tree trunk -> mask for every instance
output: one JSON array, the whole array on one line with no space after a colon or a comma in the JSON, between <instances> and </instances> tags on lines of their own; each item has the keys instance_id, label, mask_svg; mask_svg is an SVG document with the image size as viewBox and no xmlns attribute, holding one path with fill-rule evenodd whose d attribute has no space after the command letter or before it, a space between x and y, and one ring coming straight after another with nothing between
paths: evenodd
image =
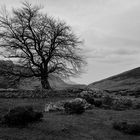
<instances>
[{"instance_id":1,"label":"tree trunk","mask_svg":"<svg viewBox=\"0 0 140 140\"><path fill-rule=\"evenodd\" d=\"M49 84L48 77L41 77L41 84L43 89L51 89L50 82Z\"/></svg>"}]
</instances>

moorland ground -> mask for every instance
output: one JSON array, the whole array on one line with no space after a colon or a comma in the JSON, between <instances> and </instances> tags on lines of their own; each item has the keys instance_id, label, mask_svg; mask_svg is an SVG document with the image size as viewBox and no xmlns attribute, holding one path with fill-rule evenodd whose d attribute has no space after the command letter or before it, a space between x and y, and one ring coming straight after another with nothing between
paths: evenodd
<instances>
[{"instance_id":1,"label":"moorland ground","mask_svg":"<svg viewBox=\"0 0 140 140\"><path fill-rule=\"evenodd\" d=\"M41 122L32 124L25 128L9 128L4 126L0 126L0 140L139 140L140 136L130 135L125 134L113 129L112 126L112 122L115 121L125 120L132 121L140 122L140 110L130 110L120 111L108 110L97 108L95 108L91 110L86 110L86 112L80 115L67 115L61 112L52 112L48 113L44 112L44 116L42 121ZM1 116L6 113L9 109L14 107L17 106L27 105L31 105L33 106L35 110L42 111L44 110L44 106L47 102L54 101L59 101L67 98L52 97L51 98L41 99L0 99L0 114Z\"/></svg>"}]
</instances>

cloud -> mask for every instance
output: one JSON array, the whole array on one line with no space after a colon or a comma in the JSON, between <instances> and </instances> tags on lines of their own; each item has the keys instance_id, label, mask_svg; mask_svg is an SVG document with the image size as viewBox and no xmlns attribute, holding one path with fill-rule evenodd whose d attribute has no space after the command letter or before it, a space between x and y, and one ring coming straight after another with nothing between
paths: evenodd
<instances>
[{"instance_id":1,"label":"cloud","mask_svg":"<svg viewBox=\"0 0 140 140\"><path fill-rule=\"evenodd\" d=\"M118 48L114 49L99 49L89 50L91 51L87 52L87 56L89 60L95 61L99 63L106 63L113 64L113 65L117 63L118 64L125 64L138 63L138 62L140 58L140 49L138 48L134 49L136 48L132 49L134 48L129 49L131 48Z\"/></svg>"},{"instance_id":2,"label":"cloud","mask_svg":"<svg viewBox=\"0 0 140 140\"><path fill-rule=\"evenodd\" d=\"M131 55L135 55L140 54L140 49L135 49L131 48L133 49L127 49L122 48L112 51L113 54L118 55L127 56Z\"/></svg>"},{"instance_id":3,"label":"cloud","mask_svg":"<svg viewBox=\"0 0 140 140\"><path fill-rule=\"evenodd\" d=\"M87 74L78 80L86 83L90 81L92 82L97 79L102 79L102 77L113 75L114 73L118 73L127 69L137 67L140 63L140 7L140 0L81 0L28 0L34 4L42 4L44 7L44 12L46 12L50 15L57 17L67 22L80 37L80 38L85 40L85 43L83 47L86 55L88 63ZM10 8L11 6L15 7L19 7L21 5L19 0L6 0L0 1L0 5L4 4Z\"/></svg>"}]
</instances>

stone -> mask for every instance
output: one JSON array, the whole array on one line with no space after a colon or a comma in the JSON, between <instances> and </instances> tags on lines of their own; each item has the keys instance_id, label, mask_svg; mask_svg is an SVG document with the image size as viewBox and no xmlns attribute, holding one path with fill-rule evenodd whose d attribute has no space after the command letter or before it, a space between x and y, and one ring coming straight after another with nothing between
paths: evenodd
<instances>
[{"instance_id":1,"label":"stone","mask_svg":"<svg viewBox=\"0 0 140 140\"><path fill-rule=\"evenodd\" d=\"M45 105L45 110L43 111L48 112L61 111L65 110L64 109L63 104L64 106L64 103L60 101L58 102L51 102Z\"/></svg>"}]
</instances>

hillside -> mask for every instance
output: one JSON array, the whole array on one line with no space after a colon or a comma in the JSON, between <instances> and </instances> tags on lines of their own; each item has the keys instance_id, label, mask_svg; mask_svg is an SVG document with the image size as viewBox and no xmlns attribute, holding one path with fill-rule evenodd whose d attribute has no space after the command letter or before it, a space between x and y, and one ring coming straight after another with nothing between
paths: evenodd
<instances>
[{"instance_id":1,"label":"hillside","mask_svg":"<svg viewBox=\"0 0 140 140\"><path fill-rule=\"evenodd\" d=\"M89 88L96 88L112 91L133 91L131 92L135 91L139 92L140 90L140 67L133 69L119 74L114 76L112 76L108 78L104 79L100 81L95 82L88 85Z\"/></svg>"},{"instance_id":2,"label":"hillside","mask_svg":"<svg viewBox=\"0 0 140 140\"><path fill-rule=\"evenodd\" d=\"M10 66L11 66L15 65L11 62L13 61L6 61L0 60L0 88L5 88L3 89L10 88L14 88L18 89L31 90L36 88L40 88L41 86L40 81L39 79L35 77L31 78L21 78L20 81L16 81L17 77L11 75L3 74L3 70ZM49 81L52 88L57 89L73 88L77 87L81 87L81 85L75 84L70 84L65 82L60 78L53 75L50 75L49 77Z\"/></svg>"}]
</instances>

